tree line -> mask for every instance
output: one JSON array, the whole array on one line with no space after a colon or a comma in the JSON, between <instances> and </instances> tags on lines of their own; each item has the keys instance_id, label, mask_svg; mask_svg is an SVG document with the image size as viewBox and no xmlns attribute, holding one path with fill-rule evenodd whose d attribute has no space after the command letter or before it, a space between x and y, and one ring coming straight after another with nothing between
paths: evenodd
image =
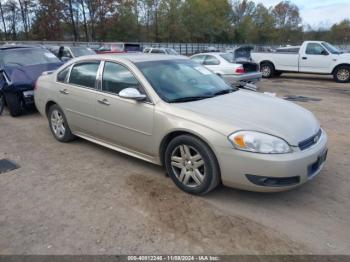
<instances>
[{"instance_id":1,"label":"tree line","mask_svg":"<svg viewBox=\"0 0 350 262\"><path fill-rule=\"evenodd\" d=\"M319 29L315 30L308 26L303 25L298 6L289 1L282 1L273 7L268 7L260 3L256 4L249 0L0 0L0 40L5 41L12 40L85 41L181 42L232 43L275 44L295 44L305 39L324 40L340 44L350 42L350 20L345 20L327 29Z\"/></svg>"}]
</instances>

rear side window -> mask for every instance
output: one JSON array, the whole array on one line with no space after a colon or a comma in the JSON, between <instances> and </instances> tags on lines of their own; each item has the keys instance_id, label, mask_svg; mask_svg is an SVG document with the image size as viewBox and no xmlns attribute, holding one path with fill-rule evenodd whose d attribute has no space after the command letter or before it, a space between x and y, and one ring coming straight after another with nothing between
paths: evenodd
<instances>
[{"instance_id":1,"label":"rear side window","mask_svg":"<svg viewBox=\"0 0 350 262\"><path fill-rule=\"evenodd\" d=\"M205 56L203 55L197 55L199 56L195 56L190 59L198 63L202 64L204 61Z\"/></svg>"},{"instance_id":2,"label":"rear side window","mask_svg":"<svg viewBox=\"0 0 350 262\"><path fill-rule=\"evenodd\" d=\"M134 87L139 89L140 85L138 81L130 71L125 67L119 64L110 62L106 62L105 65L103 74L102 87L102 91L115 94L118 95L120 91L126 88Z\"/></svg>"},{"instance_id":3,"label":"rear side window","mask_svg":"<svg viewBox=\"0 0 350 262\"><path fill-rule=\"evenodd\" d=\"M220 62L216 57L209 55L207 55L204 61L204 65L219 65L220 63Z\"/></svg>"},{"instance_id":4,"label":"rear side window","mask_svg":"<svg viewBox=\"0 0 350 262\"><path fill-rule=\"evenodd\" d=\"M151 52L152 53L165 54L165 51L160 49L152 49Z\"/></svg>"},{"instance_id":5,"label":"rear side window","mask_svg":"<svg viewBox=\"0 0 350 262\"><path fill-rule=\"evenodd\" d=\"M100 63L101 62L95 61L93 62L87 62L81 63L74 65L71 71L70 76L69 83L90 88L96 88L96 85L95 87L97 73Z\"/></svg>"},{"instance_id":6,"label":"rear side window","mask_svg":"<svg viewBox=\"0 0 350 262\"><path fill-rule=\"evenodd\" d=\"M69 70L70 67L68 67L64 69L57 74L57 80L58 82L62 82L62 83L66 82L67 77Z\"/></svg>"}]
</instances>

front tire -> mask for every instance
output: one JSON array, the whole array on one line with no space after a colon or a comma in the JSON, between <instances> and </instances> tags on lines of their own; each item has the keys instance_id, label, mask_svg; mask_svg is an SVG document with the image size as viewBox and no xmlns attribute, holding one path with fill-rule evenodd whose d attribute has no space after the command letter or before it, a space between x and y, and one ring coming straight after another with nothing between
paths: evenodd
<instances>
[{"instance_id":1,"label":"front tire","mask_svg":"<svg viewBox=\"0 0 350 262\"><path fill-rule=\"evenodd\" d=\"M201 140L191 135L182 135L173 139L168 145L165 152L165 166L168 173L175 184L182 190L188 193L200 195L204 195L214 189L219 184L220 178L220 170L215 156L211 149Z\"/></svg>"},{"instance_id":2,"label":"front tire","mask_svg":"<svg viewBox=\"0 0 350 262\"><path fill-rule=\"evenodd\" d=\"M61 108L56 104L51 106L49 110L48 117L50 129L53 135L58 141L63 142L69 142L73 140L74 140L75 136L72 134L70 129L66 118Z\"/></svg>"},{"instance_id":3,"label":"front tire","mask_svg":"<svg viewBox=\"0 0 350 262\"><path fill-rule=\"evenodd\" d=\"M260 70L262 74L263 79L264 78L271 78L273 77L275 73L275 69L273 64L268 62L263 62L260 67Z\"/></svg>"},{"instance_id":4,"label":"front tire","mask_svg":"<svg viewBox=\"0 0 350 262\"><path fill-rule=\"evenodd\" d=\"M20 98L19 94L15 93L7 93L6 96L6 103L8 107L10 114L12 117L16 117L22 114L22 102Z\"/></svg>"},{"instance_id":5,"label":"front tire","mask_svg":"<svg viewBox=\"0 0 350 262\"><path fill-rule=\"evenodd\" d=\"M335 81L341 83L345 83L350 82L350 66L339 66L334 72L333 76Z\"/></svg>"}]
</instances>

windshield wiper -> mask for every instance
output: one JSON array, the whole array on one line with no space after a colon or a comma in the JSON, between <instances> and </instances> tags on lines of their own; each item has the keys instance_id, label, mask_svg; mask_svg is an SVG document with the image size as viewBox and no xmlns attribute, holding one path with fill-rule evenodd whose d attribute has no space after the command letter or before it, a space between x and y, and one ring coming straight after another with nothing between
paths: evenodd
<instances>
[{"instance_id":1,"label":"windshield wiper","mask_svg":"<svg viewBox=\"0 0 350 262\"><path fill-rule=\"evenodd\" d=\"M238 87L237 89L231 88L233 89L229 89L221 90L213 94L213 96L217 96L226 94L231 93L238 90Z\"/></svg>"},{"instance_id":2,"label":"windshield wiper","mask_svg":"<svg viewBox=\"0 0 350 262\"><path fill-rule=\"evenodd\" d=\"M196 101L204 99L213 97L213 95L207 96L193 96L178 98L170 100L169 102L172 103L185 102Z\"/></svg>"}]
</instances>

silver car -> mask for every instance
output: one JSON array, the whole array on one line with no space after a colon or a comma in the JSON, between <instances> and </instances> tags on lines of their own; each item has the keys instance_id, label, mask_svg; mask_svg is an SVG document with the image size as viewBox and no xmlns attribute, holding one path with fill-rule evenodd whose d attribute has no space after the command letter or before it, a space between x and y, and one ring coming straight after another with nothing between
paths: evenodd
<instances>
[{"instance_id":1,"label":"silver car","mask_svg":"<svg viewBox=\"0 0 350 262\"><path fill-rule=\"evenodd\" d=\"M139 54L85 56L72 60L53 73L47 72L38 79L35 91L35 103L40 113L48 118L50 128L54 137L61 142L67 142L79 137L138 158L160 165L164 165L169 175L178 187L187 192L195 194L205 194L220 184L252 191L278 191L290 189L305 183L317 175L324 165L327 153L327 135L311 112L291 102L259 93L236 89L229 86L219 77L204 67L185 57L161 55Z\"/></svg>"},{"instance_id":2,"label":"silver car","mask_svg":"<svg viewBox=\"0 0 350 262\"><path fill-rule=\"evenodd\" d=\"M259 70L259 65L255 63L250 61L236 60L234 54L230 53L211 52L209 53L202 53L194 55L190 57L193 60L206 67L212 71L216 74L220 76L230 84L237 84L241 82L248 83L256 83L263 77Z\"/></svg>"}]
</instances>

